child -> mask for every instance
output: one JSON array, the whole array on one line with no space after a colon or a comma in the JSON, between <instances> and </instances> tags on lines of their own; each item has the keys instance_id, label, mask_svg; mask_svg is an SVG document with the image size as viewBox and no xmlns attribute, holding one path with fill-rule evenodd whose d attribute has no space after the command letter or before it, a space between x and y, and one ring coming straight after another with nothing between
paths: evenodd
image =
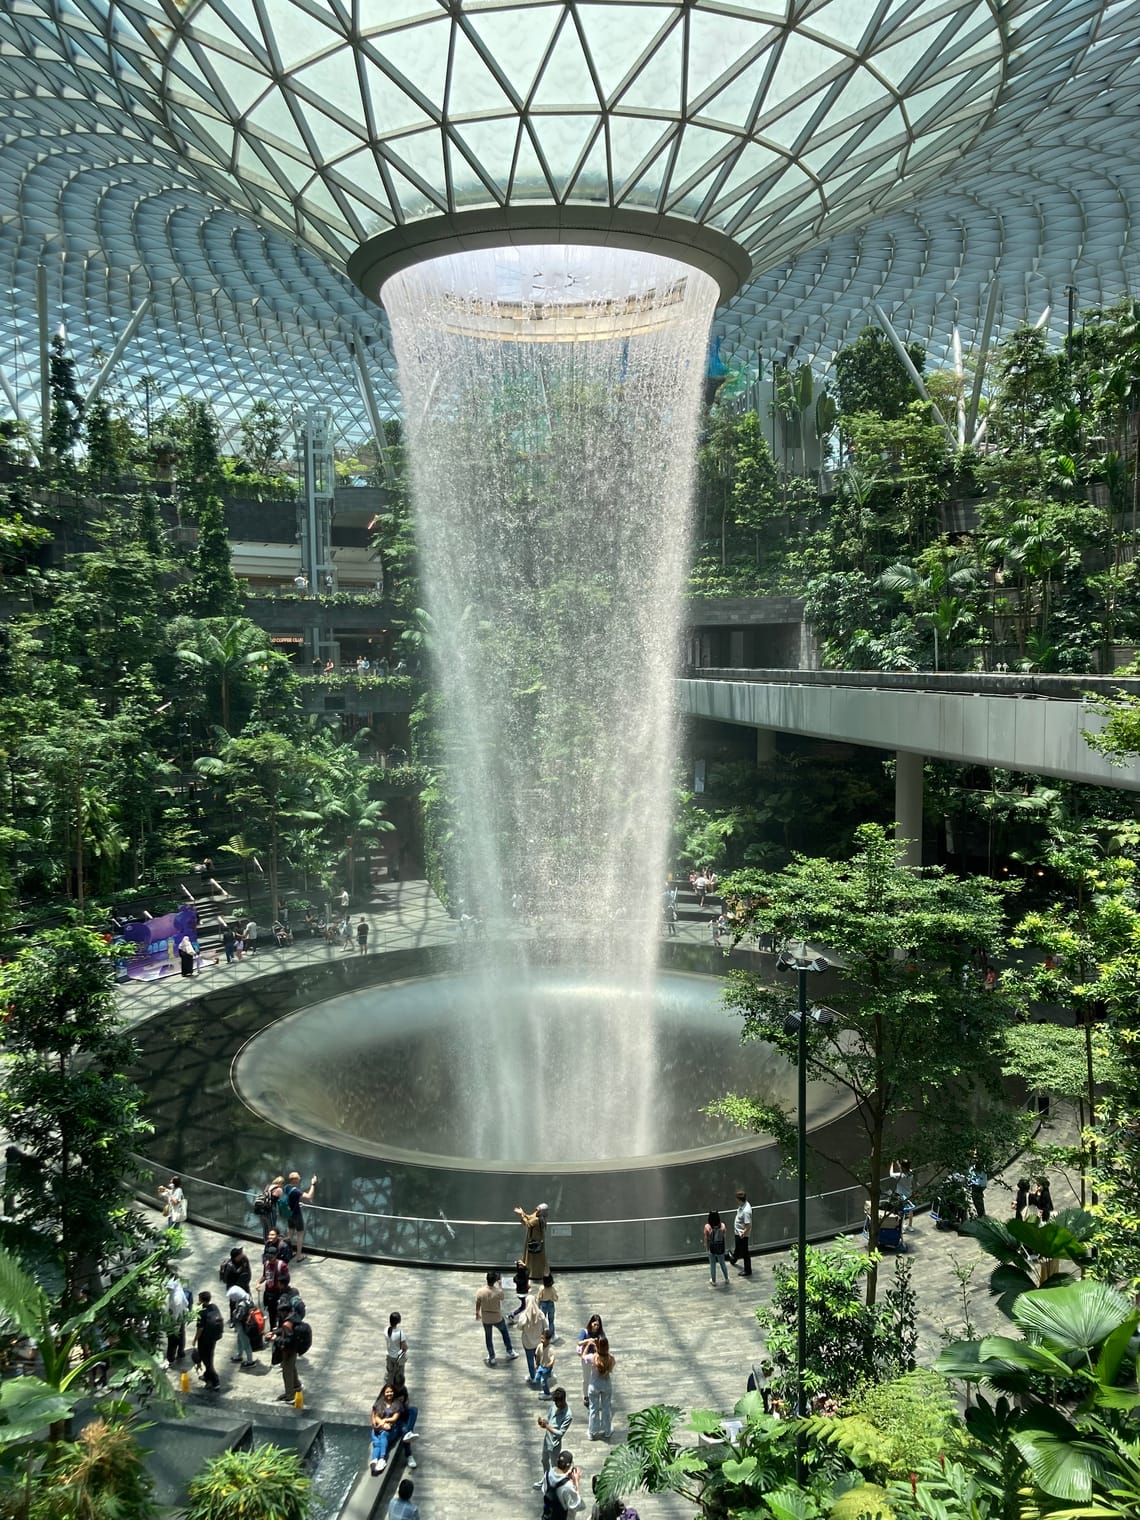
<instances>
[{"instance_id":1,"label":"child","mask_svg":"<svg viewBox=\"0 0 1140 1520\"><path fill-rule=\"evenodd\" d=\"M538 1295L539 1306L545 1314L552 1341L555 1335L555 1307L558 1297L552 1273L548 1272L543 1277L541 1290Z\"/></svg>"},{"instance_id":2,"label":"child","mask_svg":"<svg viewBox=\"0 0 1140 1520\"><path fill-rule=\"evenodd\" d=\"M543 1331L541 1341L535 1353L536 1366L533 1380L533 1384L542 1396L549 1397L554 1363L553 1339L549 1329Z\"/></svg>"},{"instance_id":3,"label":"child","mask_svg":"<svg viewBox=\"0 0 1140 1520\"><path fill-rule=\"evenodd\" d=\"M514 1275L514 1285L519 1298L518 1308L508 1316L509 1323L513 1324L521 1313L525 1311L530 1282L529 1272L525 1260L516 1260L516 1269Z\"/></svg>"}]
</instances>

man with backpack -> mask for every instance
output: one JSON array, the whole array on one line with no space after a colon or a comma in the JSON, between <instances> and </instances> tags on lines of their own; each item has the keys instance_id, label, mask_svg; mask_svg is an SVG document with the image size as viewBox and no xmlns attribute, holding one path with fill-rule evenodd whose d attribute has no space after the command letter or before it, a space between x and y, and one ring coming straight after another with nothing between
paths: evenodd
<instances>
[{"instance_id":1,"label":"man with backpack","mask_svg":"<svg viewBox=\"0 0 1140 1520\"><path fill-rule=\"evenodd\" d=\"M543 1499L542 1520L561 1520L564 1515L582 1510L586 1504L580 1493L581 1469L573 1466L573 1458L570 1452L564 1451L559 1455L555 1467L546 1474L543 1480Z\"/></svg>"},{"instance_id":2,"label":"man with backpack","mask_svg":"<svg viewBox=\"0 0 1140 1520\"><path fill-rule=\"evenodd\" d=\"M222 1261L219 1270L219 1278L227 1291L236 1285L248 1294L252 1279L252 1266L242 1246L235 1246L230 1251L229 1256Z\"/></svg>"},{"instance_id":3,"label":"man with backpack","mask_svg":"<svg viewBox=\"0 0 1140 1520\"><path fill-rule=\"evenodd\" d=\"M265 1325L263 1312L256 1307L248 1292L237 1284L228 1289L227 1296L230 1307L230 1315L236 1336L237 1352L230 1360L240 1363L243 1370L255 1367L254 1351L263 1349L263 1337Z\"/></svg>"},{"instance_id":4,"label":"man with backpack","mask_svg":"<svg viewBox=\"0 0 1140 1520\"><path fill-rule=\"evenodd\" d=\"M294 1403L297 1395L303 1389L297 1369L298 1358L306 1354L312 1345L312 1331L307 1321L291 1312L282 1318L274 1335L277 1350L279 1354L284 1388L276 1401Z\"/></svg>"},{"instance_id":5,"label":"man with backpack","mask_svg":"<svg viewBox=\"0 0 1140 1520\"><path fill-rule=\"evenodd\" d=\"M220 1309L212 1301L212 1293L204 1290L198 1294L198 1309L196 1329L193 1346L196 1354L194 1360L207 1387L216 1390L220 1387L220 1379L214 1365L215 1352L224 1330L224 1321Z\"/></svg>"},{"instance_id":6,"label":"man with backpack","mask_svg":"<svg viewBox=\"0 0 1140 1520\"><path fill-rule=\"evenodd\" d=\"M287 1259L280 1254L275 1242L268 1241L263 1259L262 1275L256 1287L261 1292L270 1331L276 1328L280 1303L283 1296L291 1291L291 1278Z\"/></svg>"}]
</instances>

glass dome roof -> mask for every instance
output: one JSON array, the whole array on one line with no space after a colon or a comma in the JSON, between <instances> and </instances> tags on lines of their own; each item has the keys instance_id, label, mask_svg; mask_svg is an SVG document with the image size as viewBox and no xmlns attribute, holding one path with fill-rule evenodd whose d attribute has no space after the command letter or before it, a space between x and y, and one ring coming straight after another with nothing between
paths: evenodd
<instances>
[{"instance_id":1,"label":"glass dome roof","mask_svg":"<svg viewBox=\"0 0 1140 1520\"><path fill-rule=\"evenodd\" d=\"M363 345L382 408L398 404L383 317L345 281L344 264L361 242L394 227L452 213L540 205L605 207L698 222L729 236L747 253L753 276L717 319L723 352L746 366L774 351L823 360L882 304L902 330L943 352L955 322L972 337L991 281L1000 283L999 324L1037 317L1072 282L1085 303L1118 295L1136 281L1131 232L1139 170L1132 85L1140 46L1140 0L523 0L8 0L0 16L0 71L8 110L0 130L0 262L14 294L0 316L0 366L23 403L35 412L34 265L47 263L51 300L78 351L110 347L144 293L153 303L123 364L174 394L194 387L237 413L264 392L333 405L348 433L372 431L360 415L350 344Z\"/></svg>"}]
</instances>

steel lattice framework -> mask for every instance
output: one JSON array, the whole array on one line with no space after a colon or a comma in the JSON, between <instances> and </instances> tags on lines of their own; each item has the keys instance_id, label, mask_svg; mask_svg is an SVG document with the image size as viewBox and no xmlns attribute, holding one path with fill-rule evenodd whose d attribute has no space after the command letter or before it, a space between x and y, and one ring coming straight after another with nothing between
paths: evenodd
<instances>
[{"instance_id":1,"label":"steel lattice framework","mask_svg":"<svg viewBox=\"0 0 1140 1520\"><path fill-rule=\"evenodd\" d=\"M0 371L33 416L39 389L35 268L46 266L53 316L63 317L82 368L94 370L145 295L152 301L124 358L122 374L168 398L183 391L210 394L231 417L258 395L333 407L347 436L370 433L357 390L353 345L365 358L382 410L399 404L382 314L347 282L343 266L360 243L394 226L449 213L543 205L623 208L705 224L733 238L750 256L753 277L717 317L722 353L748 367L775 354L825 362L882 305L903 334L928 342L940 363L957 324L969 343L996 281L998 329L1060 306L1064 286L1077 286L1083 305L1116 298L1137 283L1132 227L1140 180L1135 81L1140 43L1139 0L419 0L6 0L0 15L0 69L7 111L0 127L0 259L12 296L0 313Z\"/></svg>"}]
</instances>

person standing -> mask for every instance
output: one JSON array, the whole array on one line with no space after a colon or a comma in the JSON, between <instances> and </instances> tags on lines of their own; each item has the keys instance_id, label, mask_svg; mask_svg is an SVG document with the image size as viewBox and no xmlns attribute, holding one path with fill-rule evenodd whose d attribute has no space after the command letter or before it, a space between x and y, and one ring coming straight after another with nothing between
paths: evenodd
<instances>
[{"instance_id":1,"label":"person standing","mask_svg":"<svg viewBox=\"0 0 1140 1520\"><path fill-rule=\"evenodd\" d=\"M390 1314L386 1338L386 1381L393 1384L405 1381L407 1355L409 1348L408 1338L401 1328L401 1314L395 1311Z\"/></svg>"},{"instance_id":2,"label":"person standing","mask_svg":"<svg viewBox=\"0 0 1140 1520\"><path fill-rule=\"evenodd\" d=\"M547 1328L542 1334L541 1342L535 1354L536 1365L533 1383L540 1394L550 1397L550 1385L553 1373L555 1357L553 1346L553 1337Z\"/></svg>"},{"instance_id":3,"label":"person standing","mask_svg":"<svg viewBox=\"0 0 1140 1520\"><path fill-rule=\"evenodd\" d=\"M556 1387L551 1396L552 1401L546 1416L539 1416L537 1424L544 1432L542 1448L542 1466L544 1479L556 1464L561 1453L565 1436L574 1419L563 1387Z\"/></svg>"},{"instance_id":4,"label":"person standing","mask_svg":"<svg viewBox=\"0 0 1140 1520\"><path fill-rule=\"evenodd\" d=\"M716 1272L719 1263L725 1284L729 1283L726 1260L726 1232L718 1210L710 1209L703 1230L703 1238L708 1256L710 1276L710 1287L715 1288L717 1283Z\"/></svg>"},{"instance_id":5,"label":"person standing","mask_svg":"<svg viewBox=\"0 0 1140 1520\"><path fill-rule=\"evenodd\" d=\"M350 897L347 889L342 889L338 899L338 903L341 913L347 916L350 904Z\"/></svg>"},{"instance_id":6,"label":"person standing","mask_svg":"<svg viewBox=\"0 0 1140 1520\"><path fill-rule=\"evenodd\" d=\"M1049 1179L1043 1176L1038 1179L1037 1191L1029 1195L1029 1203L1037 1208L1041 1224L1048 1223L1054 1210Z\"/></svg>"},{"instance_id":7,"label":"person standing","mask_svg":"<svg viewBox=\"0 0 1140 1520\"><path fill-rule=\"evenodd\" d=\"M195 971L195 965L197 953L193 942L188 934L184 934L177 947L180 959L181 974L184 978L193 976Z\"/></svg>"},{"instance_id":8,"label":"person standing","mask_svg":"<svg viewBox=\"0 0 1140 1520\"><path fill-rule=\"evenodd\" d=\"M612 1429L612 1374L616 1359L610 1354L609 1343L606 1337L601 1335L593 1345L593 1349L585 1353L584 1360L587 1366L588 1431L591 1440L609 1440Z\"/></svg>"},{"instance_id":9,"label":"person standing","mask_svg":"<svg viewBox=\"0 0 1140 1520\"><path fill-rule=\"evenodd\" d=\"M1029 1200L1031 1185L1030 1179L1021 1176L1017 1183L1014 1208L1014 1217L1018 1220L1023 1220L1026 1208Z\"/></svg>"},{"instance_id":10,"label":"person standing","mask_svg":"<svg viewBox=\"0 0 1140 1520\"><path fill-rule=\"evenodd\" d=\"M279 1323L273 1337L280 1356L280 1364L283 1382L283 1391L275 1400L281 1402L295 1403L297 1394L303 1390L297 1369L299 1350L297 1342L296 1323L293 1317L286 1315Z\"/></svg>"},{"instance_id":11,"label":"person standing","mask_svg":"<svg viewBox=\"0 0 1140 1520\"><path fill-rule=\"evenodd\" d=\"M251 917L246 923L242 932L242 938L245 952L252 955L256 952L259 931L257 923Z\"/></svg>"},{"instance_id":12,"label":"person standing","mask_svg":"<svg viewBox=\"0 0 1140 1520\"><path fill-rule=\"evenodd\" d=\"M253 1301L248 1291L236 1284L228 1289L227 1296L230 1308L230 1318L234 1328L237 1349L231 1360L241 1364L243 1369L255 1366L254 1349L250 1318L255 1308Z\"/></svg>"},{"instance_id":13,"label":"person standing","mask_svg":"<svg viewBox=\"0 0 1140 1520\"><path fill-rule=\"evenodd\" d=\"M556 1507L560 1505L562 1514L574 1513L583 1509L585 1502L580 1493L581 1470L573 1465L573 1454L563 1450L554 1468L545 1477L542 1484L545 1511L547 1495L551 1496Z\"/></svg>"},{"instance_id":14,"label":"person standing","mask_svg":"<svg viewBox=\"0 0 1140 1520\"><path fill-rule=\"evenodd\" d=\"M405 1478L399 1484L396 1496L390 1501L387 1512L387 1520L421 1520L419 1507L411 1501L415 1490L413 1480Z\"/></svg>"},{"instance_id":15,"label":"person standing","mask_svg":"<svg viewBox=\"0 0 1140 1520\"><path fill-rule=\"evenodd\" d=\"M164 1212L168 1228L176 1228L185 1223L187 1216L187 1203L180 1176L176 1174L171 1177L168 1183L159 1187L158 1192L164 1200Z\"/></svg>"},{"instance_id":16,"label":"person standing","mask_svg":"<svg viewBox=\"0 0 1140 1520\"><path fill-rule=\"evenodd\" d=\"M227 1258L222 1261L219 1270L219 1278L227 1290L238 1285L244 1292L249 1293L252 1279L252 1266L242 1247L236 1246L231 1249Z\"/></svg>"},{"instance_id":17,"label":"person standing","mask_svg":"<svg viewBox=\"0 0 1140 1520\"><path fill-rule=\"evenodd\" d=\"M288 1240L295 1253L294 1260L298 1264L304 1261L304 1245L305 1223L302 1205L312 1203L318 1176L312 1175L309 1190L302 1192L300 1174L294 1171L290 1173L283 1197L287 1206L288 1218Z\"/></svg>"},{"instance_id":18,"label":"person standing","mask_svg":"<svg viewBox=\"0 0 1140 1520\"><path fill-rule=\"evenodd\" d=\"M528 1368L528 1383L534 1385L537 1368L537 1352L542 1340L544 1333L548 1333L546 1320L536 1298L532 1296L526 1299L523 1311L515 1317L514 1322L519 1332Z\"/></svg>"},{"instance_id":19,"label":"person standing","mask_svg":"<svg viewBox=\"0 0 1140 1520\"><path fill-rule=\"evenodd\" d=\"M526 1246L522 1260L531 1279L541 1281L549 1270L546 1254L545 1237L548 1219L548 1204L539 1203L532 1214L527 1214L521 1206L516 1206L514 1211L519 1218L526 1232Z\"/></svg>"},{"instance_id":20,"label":"person standing","mask_svg":"<svg viewBox=\"0 0 1140 1520\"><path fill-rule=\"evenodd\" d=\"M279 1243L276 1238L276 1232L271 1231L263 1255L262 1276L257 1286L262 1293L267 1321L270 1331L276 1328L279 1307L282 1296L291 1291L291 1277L288 1264L279 1253Z\"/></svg>"},{"instance_id":21,"label":"person standing","mask_svg":"<svg viewBox=\"0 0 1140 1520\"><path fill-rule=\"evenodd\" d=\"M676 903L677 891L676 887L667 887L663 894L662 905L663 919L667 936L675 937L677 933L676 923L677 919Z\"/></svg>"},{"instance_id":22,"label":"person standing","mask_svg":"<svg viewBox=\"0 0 1140 1520\"><path fill-rule=\"evenodd\" d=\"M236 934L231 924L227 922L223 924L222 943L227 965L232 964L235 957Z\"/></svg>"},{"instance_id":23,"label":"person standing","mask_svg":"<svg viewBox=\"0 0 1140 1520\"><path fill-rule=\"evenodd\" d=\"M167 1297L164 1312L164 1327L166 1331L166 1362L170 1366L184 1358L186 1350L186 1319L191 1298L176 1272L171 1274L166 1283Z\"/></svg>"},{"instance_id":24,"label":"person standing","mask_svg":"<svg viewBox=\"0 0 1140 1520\"><path fill-rule=\"evenodd\" d=\"M542 1286L538 1294L539 1305L545 1314L552 1341L555 1335L556 1306L558 1295L554 1282L553 1274L548 1270L542 1280Z\"/></svg>"},{"instance_id":25,"label":"person standing","mask_svg":"<svg viewBox=\"0 0 1140 1520\"><path fill-rule=\"evenodd\" d=\"M743 1276L748 1277L752 1275L750 1244L753 1211L744 1189L738 1189L735 1195L738 1203L734 1224L734 1243L733 1252L727 1259L735 1265L741 1265Z\"/></svg>"},{"instance_id":26,"label":"person standing","mask_svg":"<svg viewBox=\"0 0 1140 1520\"><path fill-rule=\"evenodd\" d=\"M592 1314L588 1319L584 1328L579 1332L577 1349L581 1362L583 1402L588 1408L588 1366L585 1360L585 1354L599 1338L605 1335L602 1319L599 1314Z\"/></svg>"},{"instance_id":27,"label":"person standing","mask_svg":"<svg viewBox=\"0 0 1140 1520\"><path fill-rule=\"evenodd\" d=\"M223 1333L224 1323L220 1309L212 1301L211 1292L203 1290L198 1295L198 1308L194 1346L197 1353L197 1364L206 1387L216 1390L220 1387L220 1380L215 1367L215 1351Z\"/></svg>"},{"instance_id":28,"label":"person standing","mask_svg":"<svg viewBox=\"0 0 1140 1520\"><path fill-rule=\"evenodd\" d=\"M517 1359L517 1353L513 1349L502 1311L503 1291L501 1274L492 1268L486 1274L486 1284L476 1295L475 1306L475 1317L482 1323L487 1351L487 1365L496 1366L496 1360L493 1341L493 1330L497 1327L504 1343L509 1361Z\"/></svg>"},{"instance_id":29,"label":"person standing","mask_svg":"<svg viewBox=\"0 0 1140 1520\"><path fill-rule=\"evenodd\" d=\"M361 916L356 929L356 936L359 952L362 955L366 954L369 934L369 926L365 917Z\"/></svg>"},{"instance_id":30,"label":"person standing","mask_svg":"<svg viewBox=\"0 0 1140 1520\"><path fill-rule=\"evenodd\" d=\"M980 1164L976 1151L966 1178L976 1216L980 1218L986 1217L985 1198L985 1191L988 1184L988 1176Z\"/></svg>"}]
</instances>

